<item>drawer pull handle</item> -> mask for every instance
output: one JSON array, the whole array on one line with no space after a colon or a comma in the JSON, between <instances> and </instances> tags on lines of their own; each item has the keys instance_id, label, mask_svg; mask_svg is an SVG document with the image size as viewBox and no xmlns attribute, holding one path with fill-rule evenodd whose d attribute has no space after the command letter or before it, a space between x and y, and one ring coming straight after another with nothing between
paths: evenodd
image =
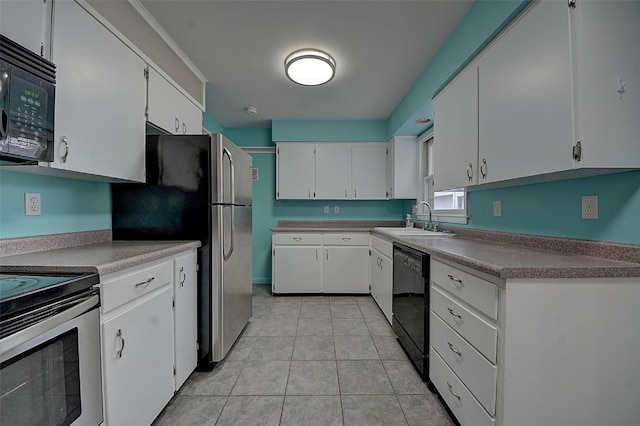
<instances>
[{"instance_id":1,"label":"drawer pull handle","mask_svg":"<svg viewBox=\"0 0 640 426\"><path fill-rule=\"evenodd\" d=\"M302 239L302 237L293 237L292 239L295 241L301 241Z\"/></svg>"},{"instance_id":2,"label":"drawer pull handle","mask_svg":"<svg viewBox=\"0 0 640 426\"><path fill-rule=\"evenodd\" d=\"M181 267L179 274L179 282L181 287L184 287L184 284L186 280L186 274L184 271L184 267Z\"/></svg>"},{"instance_id":3,"label":"drawer pull handle","mask_svg":"<svg viewBox=\"0 0 640 426\"><path fill-rule=\"evenodd\" d=\"M457 278L450 274L447 275L449 279L460 284L462 284L462 280L458 278Z\"/></svg>"},{"instance_id":4,"label":"drawer pull handle","mask_svg":"<svg viewBox=\"0 0 640 426\"><path fill-rule=\"evenodd\" d=\"M135 285L136 289L138 287L145 287L151 283L151 282L155 280L155 277L151 277L144 281L140 282L136 284Z\"/></svg>"},{"instance_id":5,"label":"drawer pull handle","mask_svg":"<svg viewBox=\"0 0 640 426\"><path fill-rule=\"evenodd\" d=\"M123 351L125 346L125 339L123 338L121 329L118 329L116 337L117 336L121 341L121 345L120 349L116 351L118 358L122 358Z\"/></svg>"},{"instance_id":6,"label":"drawer pull handle","mask_svg":"<svg viewBox=\"0 0 640 426\"><path fill-rule=\"evenodd\" d=\"M344 241L350 241L351 239L351 237L342 237L340 238Z\"/></svg>"},{"instance_id":7,"label":"drawer pull handle","mask_svg":"<svg viewBox=\"0 0 640 426\"><path fill-rule=\"evenodd\" d=\"M453 391L452 386L448 381L447 383L449 392L456 398L460 401L461 400L461 396L457 394Z\"/></svg>"},{"instance_id":8,"label":"drawer pull handle","mask_svg":"<svg viewBox=\"0 0 640 426\"><path fill-rule=\"evenodd\" d=\"M461 315L455 312L452 308L448 307L447 308L448 312L453 316L461 320L462 319Z\"/></svg>"},{"instance_id":9,"label":"drawer pull handle","mask_svg":"<svg viewBox=\"0 0 640 426\"><path fill-rule=\"evenodd\" d=\"M448 345L450 350L460 357L462 357L462 353L454 348L452 343L447 341Z\"/></svg>"}]
</instances>

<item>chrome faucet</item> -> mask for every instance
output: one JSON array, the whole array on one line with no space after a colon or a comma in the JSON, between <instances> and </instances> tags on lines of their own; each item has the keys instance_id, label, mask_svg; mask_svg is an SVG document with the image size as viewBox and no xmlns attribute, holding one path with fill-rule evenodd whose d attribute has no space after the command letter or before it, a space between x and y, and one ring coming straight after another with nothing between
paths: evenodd
<instances>
[{"instance_id":1,"label":"chrome faucet","mask_svg":"<svg viewBox=\"0 0 640 426\"><path fill-rule=\"evenodd\" d=\"M428 208L429 212L429 216L427 228L428 229L430 230L433 229L432 218L432 208L428 202L426 201L419 201L415 206L416 210L420 205L424 205Z\"/></svg>"}]
</instances>

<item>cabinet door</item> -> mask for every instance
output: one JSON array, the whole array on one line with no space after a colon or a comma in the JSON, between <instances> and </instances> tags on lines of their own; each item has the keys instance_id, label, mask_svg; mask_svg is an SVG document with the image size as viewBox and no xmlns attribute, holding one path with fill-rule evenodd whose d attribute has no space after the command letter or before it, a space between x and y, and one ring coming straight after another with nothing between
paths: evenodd
<instances>
[{"instance_id":1,"label":"cabinet door","mask_svg":"<svg viewBox=\"0 0 640 426\"><path fill-rule=\"evenodd\" d=\"M382 254L380 264L380 299L379 306L385 316L390 324L392 323L392 312L393 290L393 264L391 259L383 255Z\"/></svg>"},{"instance_id":2,"label":"cabinet door","mask_svg":"<svg viewBox=\"0 0 640 426\"><path fill-rule=\"evenodd\" d=\"M479 59L479 137L479 168L478 183L493 182L572 169L571 147L572 135L572 75L568 17L568 8L566 2L543 1L534 6ZM436 133L435 150L440 142ZM436 157L436 168L441 158Z\"/></svg>"},{"instance_id":3,"label":"cabinet door","mask_svg":"<svg viewBox=\"0 0 640 426\"><path fill-rule=\"evenodd\" d=\"M369 262L368 247L360 246L362 247L325 247L323 250L323 274L322 293L360 293L365 294L369 293Z\"/></svg>"},{"instance_id":4,"label":"cabinet door","mask_svg":"<svg viewBox=\"0 0 640 426\"><path fill-rule=\"evenodd\" d=\"M56 2L54 14L53 60L57 65L56 108L55 113L55 157L51 167L110 178L143 182L145 177L145 127L144 123L145 93L144 64L139 57L77 3L72 1Z\"/></svg>"},{"instance_id":5,"label":"cabinet door","mask_svg":"<svg viewBox=\"0 0 640 426\"><path fill-rule=\"evenodd\" d=\"M406 136L394 136L388 143L387 183L388 189L388 198L395 199L414 199L418 196L419 168L418 143L416 137Z\"/></svg>"},{"instance_id":6,"label":"cabinet door","mask_svg":"<svg viewBox=\"0 0 640 426\"><path fill-rule=\"evenodd\" d=\"M276 199L312 199L315 195L315 147L311 144L278 144L277 149L277 180Z\"/></svg>"},{"instance_id":7,"label":"cabinet door","mask_svg":"<svg viewBox=\"0 0 640 426\"><path fill-rule=\"evenodd\" d=\"M22 0L4 0L0 2L0 27L2 35L6 37L39 55L49 58L50 26L51 2L47 2L35 0L30 1Z\"/></svg>"},{"instance_id":8,"label":"cabinet door","mask_svg":"<svg viewBox=\"0 0 640 426\"><path fill-rule=\"evenodd\" d=\"M446 190L468 186L477 183L478 112L478 71L476 66L472 65L462 73L434 99L434 190Z\"/></svg>"},{"instance_id":9,"label":"cabinet door","mask_svg":"<svg viewBox=\"0 0 640 426\"><path fill-rule=\"evenodd\" d=\"M316 199L350 199L351 177L351 148L347 146L323 145L316 145Z\"/></svg>"},{"instance_id":10,"label":"cabinet door","mask_svg":"<svg viewBox=\"0 0 640 426\"><path fill-rule=\"evenodd\" d=\"M194 104L170 82L152 67L148 67L147 105L148 121L170 133L175 134L200 134L202 129L201 117L201 112L198 107Z\"/></svg>"},{"instance_id":11,"label":"cabinet door","mask_svg":"<svg viewBox=\"0 0 640 426\"><path fill-rule=\"evenodd\" d=\"M576 163L576 167L635 168L640 167L640 145L638 141L640 130L640 90L640 56L638 48L640 37L640 1L580 1L570 12L573 23L576 57L575 71L577 103L577 139L582 143L582 159ZM621 93L617 93L621 85Z\"/></svg>"},{"instance_id":12,"label":"cabinet door","mask_svg":"<svg viewBox=\"0 0 640 426\"><path fill-rule=\"evenodd\" d=\"M352 188L351 199L386 199L387 165L387 153L386 143L376 146L351 147L351 186Z\"/></svg>"},{"instance_id":13,"label":"cabinet door","mask_svg":"<svg viewBox=\"0 0 640 426\"><path fill-rule=\"evenodd\" d=\"M296 246L292 247L282 246L275 246L273 252L273 293L319 293L322 291L321 275L321 247L304 247Z\"/></svg>"},{"instance_id":14,"label":"cabinet door","mask_svg":"<svg viewBox=\"0 0 640 426\"><path fill-rule=\"evenodd\" d=\"M179 389L196 367L197 361L197 263L196 252L174 259L174 319L175 365L176 369L175 382L175 390Z\"/></svg>"},{"instance_id":15,"label":"cabinet door","mask_svg":"<svg viewBox=\"0 0 640 426\"><path fill-rule=\"evenodd\" d=\"M102 357L104 386L105 424L116 425L150 425L174 394L173 357L173 319L172 300L173 288L167 286L154 296L132 306L120 314L102 322Z\"/></svg>"}]
</instances>

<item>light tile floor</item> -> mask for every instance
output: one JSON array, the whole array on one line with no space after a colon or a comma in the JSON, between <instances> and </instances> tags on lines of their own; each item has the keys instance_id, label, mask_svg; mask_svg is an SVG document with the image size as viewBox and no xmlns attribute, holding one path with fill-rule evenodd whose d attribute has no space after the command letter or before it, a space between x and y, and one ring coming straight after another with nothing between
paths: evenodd
<instances>
[{"instance_id":1,"label":"light tile floor","mask_svg":"<svg viewBox=\"0 0 640 426\"><path fill-rule=\"evenodd\" d=\"M272 296L268 285L255 285L253 301L253 315L246 329L226 358L209 373L195 371L154 423L155 426L176 425L294 425L299 426L350 425L412 425L449 426L454 425L441 404L421 380L396 341L390 326L371 297L331 296Z\"/></svg>"}]
</instances>

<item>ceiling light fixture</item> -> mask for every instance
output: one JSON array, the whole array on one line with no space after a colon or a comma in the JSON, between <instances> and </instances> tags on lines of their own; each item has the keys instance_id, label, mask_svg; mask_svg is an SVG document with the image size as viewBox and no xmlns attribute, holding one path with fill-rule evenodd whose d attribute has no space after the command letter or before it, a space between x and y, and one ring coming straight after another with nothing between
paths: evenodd
<instances>
[{"instance_id":1,"label":"ceiling light fixture","mask_svg":"<svg viewBox=\"0 0 640 426\"><path fill-rule=\"evenodd\" d=\"M257 108L252 106L248 106L250 107L245 107L244 109L247 114L256 115L257 113Z\"/></svg>"},{"instance_id":2,"label":"ceiling light fixture","mask_svg":"<svg viewBox=\"0 0 640 426\"><path fill-rule=\"evenodd\" d=\"M427 124L431 122L431 119L428 117L421 117L423 118L418 118L415 122L418 124Z\"/></svg>"},{"instance_id":3,"label":"ceiling light fixture","mask_svg":"<svg viewBox=\"0 0 640 426\"><path fill-rule=\"evenodd\" d=\"M308 86L316 86L324 84L330 81L335 75L336 62L330 55L325 52L315 49L301 49L290 54L285 61L285 73L289 79L298 84Z\"/></svg>"}]
</instances>

